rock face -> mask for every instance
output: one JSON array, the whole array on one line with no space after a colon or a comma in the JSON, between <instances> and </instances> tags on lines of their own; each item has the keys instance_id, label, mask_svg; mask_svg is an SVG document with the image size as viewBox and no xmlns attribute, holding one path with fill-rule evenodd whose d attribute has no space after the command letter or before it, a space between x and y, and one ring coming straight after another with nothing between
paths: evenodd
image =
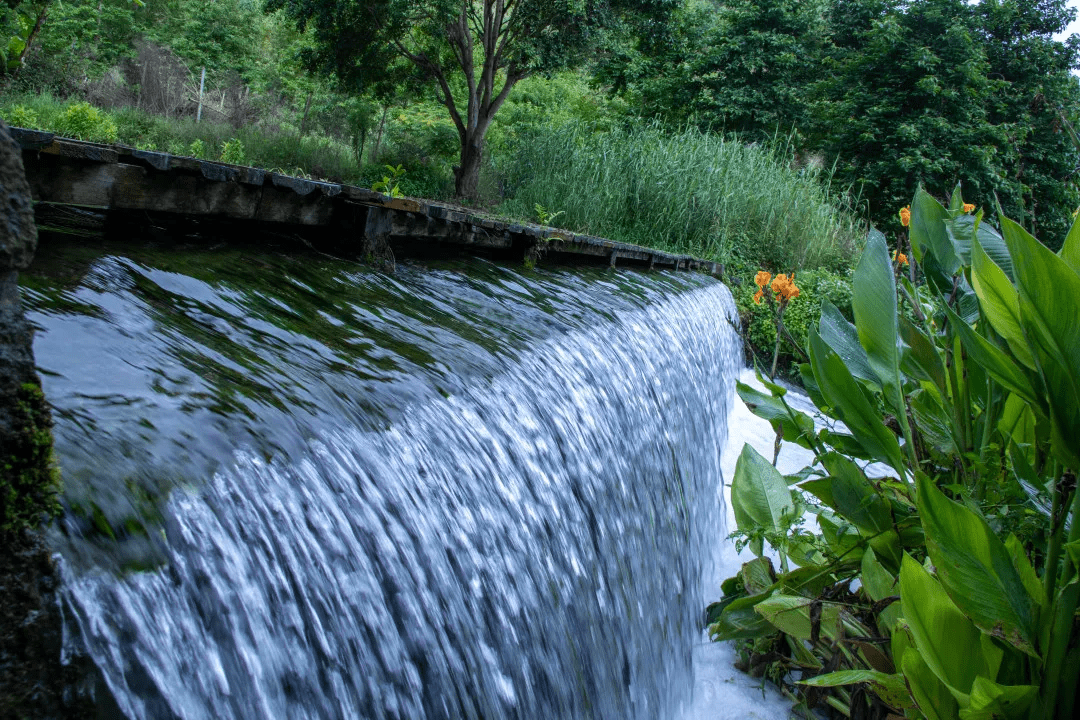
<instances>
[{"instance_id":1,"label":"rock face","mask_svg":"<svg viewBox=\"0 0 1080 720\"><path fill-rule=\"evenodd\" d=\"M79 709L76 667L60 663L62 633L56 568L40 527L57 509L58 474L52 459L51 416L41 391L32 351L32 338L21 306L16 273L30 264L38 242L32 200L19 149L0 120L0 374L0 599L0 719L89 717L88 709Z\"/></svg>"}]
</instances>

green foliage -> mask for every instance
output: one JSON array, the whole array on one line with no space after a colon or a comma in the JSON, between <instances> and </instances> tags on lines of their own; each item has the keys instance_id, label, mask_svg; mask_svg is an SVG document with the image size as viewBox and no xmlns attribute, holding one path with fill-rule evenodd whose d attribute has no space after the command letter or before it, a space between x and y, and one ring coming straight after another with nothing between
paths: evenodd
<instances>
[{"instance_id":1,"label":"green foliage","mask_svg":"<svg viewBox=\"0 0 1080 720\"><path fill-rule=\"evenodd\" d=\"M783 317L784 326L801 349L808 346L810 330L821 316L823 302L829 302L849 320L853 318L851 303L852 293L850 273L819 268L799 271L795 277L801 295L789 301ZM748 276L732 290L743 329L743 342L750 355L766 364L774 349L777 332L773 313L768 304L754 302L756 287ZM780 368L786 368L799 357L798 350L783 336L780 351Z\"/></svg>"},{"instance_id":2,"label":"green foliage","mask_svg":"<svg viewBox=\"0 0 1080 720\"><path fill-rule=\"evenodd\" d=\"M31 109L21 105L16 105L4 114L5 119L8 124L12 126L34 129L38 127L39 121L36 113Z\"/></svg>"},{"instance_id":3,"label":"green foliage","mask_svg":"<svg viewBox=\"0 0 1080 720\"><path fill-rule=\"evenodd\" d=\"M77 139L105 143L115 143L118 139L118 131L116 125L109 116L86 102L80 102L71 105L58 115L53 128L57 133Z\"/></svg>"},{"instance_id":4,"label":"green foliage","mask_svg":"<svg viewBox=\"0 0 1080 720\"><path fill-rule=\"evenodd\" d=\"M241 140L234 138L225 142L222 148L222 152L219 159L222 162L239 165L246 164L246 158L244 146Z\"/></svg>"},{"instance_id":5,"label":"green foliage","mask_svg":"<svg viewBox=\"0 0 1080 720\"><path fill-rule=\"evenodd\" d=\"M407 172L402 165L394 166L386 165L385 167L389 174L384 175L382 179L372 184L372 190L385 194L392 198L397 198L405 196L401 192L398 180Z\"/></svg>"},{"instance_id":6,"label":"green foliage","mask_svg":"<svg viewBox=\"0 0 1080 720\"><path fill-rule=\"evenodd\" d=\"M558 207L566 213L560 220L564 227L620 240L719 260L782 268L824 267L841 268L848 262L864 233L858 220L842 208L842 199L829 193L814 173L791 171L785 150L750 146L693 129L666 133L658 126L635 124L598 133L583 123L575 122L547 127L518 140L497 167L509 198L498 211L525 219L533 217L535 206Z\"/></svg>"},{"instance_id":7,"label":"green foliage","mask_svg":"<svg viewBox=\"0 0 1080 720\"><path fill-rule=\"evenodd\" d=\"M783 571L764 587L750 588L743 573L724 583L725 599L710 608L713 636L747 641L751 661L769 665L769 676L783 679L791 669L819 668L830 672L799 682L806 705L829 695L829 704L850 716L1061 719L1073 717L1080 671L1080 626L1076 622L1080 588L1080 498L1075 479L1080 460L1075 441L1080 434L1080 274L1080 222L1075 223L1056 254L1003 215L999 230L966 211L958 188L947 208L920 190L911 206L911 241L925 285L899 274L880 235L871 236L852 279L853 324L826 303L818 327L809 331L809 359L799 370L823 424L787 405L783 388L765 382L766 393L740 384L739 392L751 410L774 425L780 438L813 450L815 463L786 479L748 447L740 457L731 491L738 532L760 556L767 541L780 555ZM819 530L813 533L762 510L783 506L815 513ZM837 620L828 610L838 596L844 597ZM843 647L832 629L838 621L843 628ZM880 461L872 475L864 466L866 459ZM862 588L855 594L845 589L857 578ZM858 684L877 700L847 688ZM767 623L754 625L750 607ZM845 432L829 429L842 419Z\"/></svg>"},{"instance_id":8,"label":"green foliage","mask_svg":"<svg viewBox=\"0 0 1080 720\"><path fill-rule=\"evenodd\" d=\"M60 487L60 477L52 453L52 423L47 404L39 387L33 384L23 384L16 395L11 431L4 441L5 456L0 464L0 535L20 532L24 529L35 529L44 521L54 516L61 510L56 497Z\"/></svg>"},{"instance_id":9,"label":"green foliage","mask_svg":"<svg viewBox=\"0 0 1080 720\"><path fill-rule=\"evenodd\" d=\"M194 139L187 149L187 154L193 157L201 159L206 159L207 151L206 146L201 139Z\"/></svg>"},{"instance_id":10,"label":"green foliage","mask_svg":"<svg viewBox=\"0 0 1080 720\"><path fill-rule=\"evenodd\" d=\"M541 225L551 225L556 218L564 213L564 211L551 212L546 208L538 203L534 207L538 221Z\"/></svg>"}]
</instances>

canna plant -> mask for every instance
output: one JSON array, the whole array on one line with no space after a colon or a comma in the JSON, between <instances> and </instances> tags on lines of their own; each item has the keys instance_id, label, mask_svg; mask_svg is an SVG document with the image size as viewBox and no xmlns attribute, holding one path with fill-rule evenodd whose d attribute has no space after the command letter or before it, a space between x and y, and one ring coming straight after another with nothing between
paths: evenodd
<instances>
[{"instance_id":1,"label":"canna plant","mask_svg":"<svg viewBox=\"0 0 1080 720\"><path fill-rule=\"evenodd\" d=\"M789 477L747 445L741 453L731 487L738 539L759 556L723 584L724 597L708 609L713 639L740 639L745 669L773 677L807 709L826 705L847 717L883 718L1064 720L1075 716L1080 667L1080 578L1080 496L1075 487L1080 463L1080 220L1074 225L1056 255L1006 216L995 229L955 190L947 208L921 189L900 220L909 227L910 267L890 258L883 236L871 236L853 275L854 325L826 303L818 327L811 331L801 377L819 417L796 411L785 399L785 389L762 378L765 393L740 383L737 391L753 412L771 422L780 438L811 450L814 463Z\"/></svg>"}]
</instances>

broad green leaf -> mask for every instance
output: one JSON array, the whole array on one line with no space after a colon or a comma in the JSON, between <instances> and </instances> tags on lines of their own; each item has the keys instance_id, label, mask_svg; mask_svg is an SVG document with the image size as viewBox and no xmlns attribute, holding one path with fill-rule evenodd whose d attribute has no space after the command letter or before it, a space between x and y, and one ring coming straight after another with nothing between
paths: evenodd
<instances>
[{"instance_id":1,"label":"broad green leaf","mask_svg":"<svg viewBox=\"0 0 1080 720\"><path fill-rule=\"evenodd\" d=\"M755 610L776 628L788 635L800 640L810 640L812 635L811 610L812 599L803 597L777 594L755 605ZM823 601L820 622L820 636L834 639L840 636L840 605Z\"/></svg>"},{"instance_id":2,"label":"broad green leaf","mask_svg":"<svg viewBox=\"0 0 1080 720\"><path fill-rule=\"evenodd\" d=\"M834 432L827 429L822 429L818 435L819 439L840 453L847 456L867 460L873 459L872 457L855 437L849 434Z\"/></svg>"},{"instance_id":3,"label":"broad green leaf","mask_svg":"<svg viewBox=\"0 0 1080 720\"><path fill-rule=\"evenodd\" d=\"M901 668L908 686L919 710L926 716L927 720L954 720L958 717L959 705L949 688L937 677L923 657L916 648L910 647L902 655Z\"/></svg>"},{"instance_id":4,"label":"broad green leaf","mask_svg":"<svg viewBox=\"0 0 1080 720\"><path fill-rule=\"evenodd\" d=\"M973 248L972 259L972 282L983 311L993 327L1001 337L1005 339L1017 360L1027 367L1034 370L1035 366L1027 341L1024 336L1020 320L1019 297L1018 292L1001 267L989 258L980 243L976 243Z\"/></svg>"},{"instance_id":5,"label":"broad green leaf","mask_svg":"<svg viewBox=\"0 0 1080 720\"><path fill-rule=\"evenodd\" d=\"M747 531L762 528L772 531L785 531L796 518L796 509L785 479L770 463L747 443L738 459L731 487L732 504L739 530Z\"/></svg>"},{"instance_id":6,"label":"broad green leaf","mask_svg":"<svg viewBox=\"0 0 1080 720\"><path fill-rule=\"evenodd\" d=\"M954 251L963 266L969 265L972 243L975 233L975 217L963 214L945 221L946 232L953 246Z\"/></svg>"},{"instance_id":7,"label":"broad green leaf","mask_svg":"<svg viewBox=\"0 0 1080 720\"><path fill-rule=\"evenodd\" d=\"M854 377L880 387L880 379L871 367L865 350L860 342L857 329L835 307L829 300L822 300L821 316L819 323L819 334L822 340L837 353L851 372Z\"/></svg>"},{"instance_id":8,"label":"broad green leaf","mask_svg":"<svg viewBox=\"0 0 1080 720\"><path fill-rule=\"evenodd\" d=\"M859 683L867 683L873 691L879 698L892 707L897 708L913 705L903 677L899 674L887 674L879 671L858 669L837 671L817 676L797 683L812 687L831 687L844 686Z\"/></svg>"},{"instance_id":9,"label":"broad green leaf","mask_svg":"<svg viewBox=\"0 0 1080 720\"><path fill-rule=\"evenodd\" d=\"M811 328L810 337L810 354L816 380L825 400L872 457L888 464L895 468L900 476L904 477L904 462L896 436L885 426L879 412L871 403L865 391L854 378L838 355L821 341L817 333Z\"/></svg>"},{"instance_id":10,"label":"broad green leaf","mask_svg":"<svg viewBox=\"0 0 1080 720\"><path fill-rule=\"evenodd\" d=\"M1010 533L1004 543L1013 565L1016 569L1029 595L1035 603L1037 618L1046 603L1046 597L1044 587L1026 554L1022 545L1015 535Z\"/></svg>"},{"instance_id":11,"label":"broad green leaf","mask_svg":"<svg viewBox=\"0 0 1080 720\"><path fill-rule=\"evenodd\" d=\"M1080 273L1080 214L1078 214L1072 225L1059 253L1063 261L1075 271Z\"/></svg>"},{"instance_id":12,"label":"broad green leaf","mask_svg":"<svg viewBox=\"0 0 1080 720\"><path fill-rule=\"evenodd\" d=\"M737 391L741 399L754 414L772 423L774 428L779 424L785 441L797 443L807 448L811 447L805 436L813 437L815 430L814 421L804 413L787 407L779 396L765 394L746 384L737 382Z\"/></svg>"},{"instance_id":13,"label":"broad green leaf","mask_svg":"<svg viewBox=\"0 0 1080 720\"><path fill-rule=\"evenodd\" d=\"M945 366L935 344L923 331L912 323L906 317L901 317L899 323L900 334L904 344L902 359L902 368L908 376L929 380L935 384L941 394L945 394L947 386Z\"/></svg>"},{"instance_id":14,"label":"broad green leaf","mask_svg":"<svg viewBox=\"0 0 1080 720\"><path fill-rule=\"evenodd\" d=\"M954 187L954 189L950 196L949 213L959 213L962 211L963 201L961 188L961 184L957 183Z\"/></svg>"},{"instance_id":15,"label":"broad green leaf","mask_svg":"<svg viewBox=\"0 0 1080 720\"><path fill-rule=\"evenodd\" d=\"M744 563L740 571L740 577L748 595L753 595L761 593L772 587L776 582L775 574L773 569L772 562L769 558L761 557Z\"/></svg>"},{"instance_id":16,"label":"broad green leaf","mask_svg":"<svg viewBox=\"0 0 1080 720\"><path fill-rule=\"evenodd\" d=\"M955 453L959 443L956 433L957 429L952 416L942 405L939 396L935 393L921 390L909 397L910 406L913 413L916 425L923 439L943 454Z\"/></svg>"},{"instance_id":17,"label":"broad green leaf","mask_svg":"<svg viewBox=\"0 0 1080 720\"><path fill-rule=\"evenodd\" d=\"M1026 336L1030 341L1048 394L1051 420L1051 446L1057 458L1067 467L1079 468L1080 462L1080 378L1080 276L1059 257L1042 245L1014 222L1002 217L1002 233L1016 262L1017 284L1019 289L1021 322Z\"/></svg>"},{"instance_id":18,"label":"broad green leaf","mask_svg":"<svg viewBox=\"0 0 1080 720\"><path fill-rule=\"evenodd\" d=\"M1018 395L1030 403L1037 406L1041 405L1041 393L1037 393L1027 375L1001 350L959 318L953 311L946 306L945 311L969 356L970 360L983 367L999 383L1008 390Z\"/></svg>"},{"instance_id":19,"label":"broad green leaf","mask_svg":"<svg viewBox=\"0 0 1080 720\"><path fill-rule=\"evenodd\" d=\"M955 604L939 583L916 561L905 554L900 573L900 589L902 613L914 640L915 648L935 676L943 682L963 706L967 704L967 697L976 676L988 674L988 664L981 652L980 632ZM907 652L903 668L907 672Z\"/></svg>"},{"instance_id":20,"label":"broad green leaf","mask_svg":"<svg viewBox=\"0 0 1080 720\"><path fill-rule=\"evenodd\" d=\"M858 527L863 529L869 534L882 533L892 528L892 522L889 504L873 487L861 469L852 461L835 453L828 453L820 459L830 475L831 488L836 510Z\"/></svg>"},{"instance_id":21,"label":"broad green leaf","mask_svg":"<svg viewBox=\"0 0 1080 720\"><path fill-rule=\"evenodd\" d=\"M899 596L899 586L895 577L881 564L873 550L868 550L863 554L861 569L861 578L863 586L867 594L875 603L890 597ZM880 614L880 623L884 630L890 634L900 616L900 602L894 602L883 609Z\"/></svg>"},{"instance_id":22,"label":"broad green leaf","mask_svg":"<svg viewBox=\"0 0 1080 720\"><path fill-rule=\"evenodd\" d=\"M1006 686L998 684L984 677L978 677L973 684L969 707L960 709L959 716L962 720L1024 720L1029 717L1028 712L1039 691L1039 687L1032 685Z\"/></svg>"},{"instance_id":23,"label":"broad green leaf","mask_svg":"<svg viewBox=\"0 0 1080 720\"><path fill-rule=\"evenodd\" d=\"M981 517L966 507L947 499L926 475L919 473L916 478L919 512L926 535L928 553L936 568L942 585L954 602L980 629L1032 655L1036 655L1036 602L1029 594L1003 543Z\"/></svg>"},{"instance_id":24,"label":"broad green leaf","mask_svg":"<svg viewBox=\"0 0 1080 720\"><path fill-rule=\"evenodd\" d=\"M860 343L866 351L868 362L885 389L887 400L896 413L904 412L899 376L900 350L895 279L884 239L876 238L868 241L853 276L853 289L852 304Z\"/></svg>"},{"instance_id":25,"label":"broad green leaf","mask_svg":"<svg viewBox=\"0 0 1080 720\"><path fill-rule=\"evenodd\" d=\"M1030 445L1034 444L1036 418L1029 404L1021 398L1014 394L1010 394L1007 398L998 423L998 429L1005 438L1012 438L1017 444Z\"/></svg>"},{"instance_id":26,"label":"broad green leaf","mask_svg":"<svg viewBox=\"0 0 1080 720\"><path fill-rule=\"evenodd\" d=\"M755 638L775 632L773 627L762 617L754 611L754 606L767 598L767 592L758 595L743 597L736 600L727 605L723 610L718 621L709 626L710 637L717 641Z\"/></svg>"},{"instance_id":27,"label":"broad green leaf","mask_svg":"<svg viewBox=\"0 0 1080 720\"><path fill-rule=\"evenodd\" d=\"M946 275L951 276L959 267L959 263L947 234L944 223L949 217L948 211L920 187L912 201L909 237L916 260L922 264L926 263L925 259L928 254L935 256L938 265Z\"/></svg>"},{"instance_id":28,"label":"broad green leaf","mask_svg":"<svg viewBox=\"0 0 1080 720\"><path fill-rule=\"evenodd\" d=\"M1007 246L1001 234L986 222L979 222L975 240L984 255L1004 272L1011 283L1015 277L1013 263Z\"/></svg>"}]
</instances>

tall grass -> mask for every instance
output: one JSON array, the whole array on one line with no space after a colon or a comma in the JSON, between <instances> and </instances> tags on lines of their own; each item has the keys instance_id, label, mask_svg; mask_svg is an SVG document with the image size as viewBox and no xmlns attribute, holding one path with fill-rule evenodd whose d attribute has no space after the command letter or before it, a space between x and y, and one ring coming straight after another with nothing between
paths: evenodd
<instances>
[{"instance_id":1,"label":"tall grass","mask_svg":"<svg viewBox=\"0 0 1080 720\"><path fill-rule=\"evenodd\" d=\"M695 130L665 131L654 125L637 124L597 134L582 123L569 123L536 132L517 145L514 154L495 160L510 198L496 212L528 218L538 203L551 212L563 211L556 222L565 228L662 249L775 270L791 270L814 267L839 268L849 264L866 231L842 194L831 191L827 174L808 168L792 170L792 153L783 145L772 148L742 144L737 140Z\"/></svg>"}]
</instances>

